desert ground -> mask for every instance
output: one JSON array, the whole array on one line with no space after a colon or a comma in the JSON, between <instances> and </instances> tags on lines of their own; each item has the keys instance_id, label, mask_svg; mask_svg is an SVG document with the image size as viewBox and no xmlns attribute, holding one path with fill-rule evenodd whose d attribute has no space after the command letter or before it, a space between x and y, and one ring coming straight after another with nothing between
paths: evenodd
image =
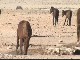
<instances>
[{"instance_id":1,"label":"desert ground","mask_svg":"<svg viewBox=\"0 0 80 60\"><path fill-rule=\"evenodd\" d=\"M0 18L0 59L80 59L80 56L79 55L75 55L71 53L71 54L66 55L66 53L64 54L59 55L57 52L57 54L51 53L53 52L46 53L48 52L47 50L51 49L53 50L57 48L56 53L59 49L59 48L64 50L68 48L72 49L74 50L79 49L80 45L76 43L77 41L77 25L76 20L77 22L77 17L76 15L78 7L79 9L80 4L80 0L64 0L66 1L62 0L0 0L0 7L1 11ZM28 49L28 55L22 55L18 54L17 56L16 51L17 31L18 23L23 20L29 21L32 29L32 36L30 40L30 45ZM59 9L60 13L59 14L59 24L58 22L57 26L53 26L52 21L52 14L50 14L50 8L51 6L55 6L54 7ZM65 18L65 17L66 16L62 17L62 10L67 10L69 9L73 11L72 13L71 26L63 26ZM22 9L17 9L16 11L16 7L21 5ZM21 49L18 49L18 53L20 50Z\"/></svg>"}]
</instances>

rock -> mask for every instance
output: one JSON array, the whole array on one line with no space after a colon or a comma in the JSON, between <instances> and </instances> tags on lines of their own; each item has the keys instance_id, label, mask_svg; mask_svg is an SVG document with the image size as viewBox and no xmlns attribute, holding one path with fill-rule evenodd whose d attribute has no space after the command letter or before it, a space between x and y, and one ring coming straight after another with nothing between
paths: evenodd
<instances>
[{"instance_id":1,"label":"rock","mask_svg":"<svg viewBox=\"0 0 80 60\"><path fill-rule=\"evenodd\" d=\"M58 54L59 54L59 48L47 48L45 51L46 53L51 55Z\"/></svg>"},{"instance_id":2,"label":"rock","mask_svg":"<svg viewBox=\"0 0 80 60\"><path fill-rule=\"evenodd\" d=\"M76 51L77 49L80 50L80 47L75 47Z\"/></svg>"},{"instance_id":3,"label":"rock","mask_svg":"<svg viewBox=\"0 0 80 60\"><path fill-rule=\"evenodd\" d=\"M73 55L80 55L80 50L76 49L78 50L75 50L75 52L73 52Z\"/></svg>"},{"instance_id":4,"label":"rock","mask_svg":"<svg viewBox=\"0 0 80 60\"><path fill-rule=\"evenodd\" d=\"M8 46L7 49L12 49L12 47L10 46Z\"/></svg>"},{"instance_id":5,"label":"rock","mask_svg":"<svg viewBox=\"0 0 80 60\"><path fill-rule=\"evenodd\" d=\"M75 53L75 50L71 48L62 47L60 48L46 48L45 52L47 53L45 54L52 55L56 55L54 54L58 55L56 54L65 55L72 55L73 53L74 51Z\"/></svg>"},{"instance_id":6,"label":"rock","mask_svg":"<svg viewBox=\"0 0 80 60\"><path fill-rule=\"evenodd\" d=\"M60 54L63 55L72 55L73 53L74 51L75 53L75 50L71 48L62 47L64 48L60 48Z\"/></svg>"},{"instance_id":7,"label":"rock","mask_svg":"<svg viewBox=\"0 0 80 60\"><path fill-rule=\"evenodd\" d=\"M23 10L24 9L20 6L18 6L17 5L16 10L19 9Z\"/></svg>"},{"instance_id":8,"label":"rock","mask_svg":"<svg viewBox=\"0 0 80 60\"><path fill-rule=\"evenodd\" d=\"M12 59L12 55L10 54L4 54L4 59Z\"/></svg>"},{"instance_id":9,"label":"rock","mask_svg":"<svg viewBox=\"0 0 80 60\"><path fill-rule=\"evenodd\" d=\"M60 42L63 42L61 39Z\"/></svg>"},{"instance_id":10,"label":"rock","mask_svg":"<svg viewBox=\"0 0 80 60\"><path fill-rule=\"evenodd\" d=\"M60 48L56 48L52 51L54 51L54 53L59 54L60 52Z\"/></svg>"}]
</instances>

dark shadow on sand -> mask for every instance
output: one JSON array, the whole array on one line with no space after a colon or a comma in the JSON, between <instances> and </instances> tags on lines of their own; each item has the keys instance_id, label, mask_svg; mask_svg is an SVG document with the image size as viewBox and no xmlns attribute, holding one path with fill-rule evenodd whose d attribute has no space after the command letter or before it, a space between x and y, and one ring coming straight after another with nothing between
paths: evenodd
<instances>
[{"instance_id":1,"label":"dark shadow on sand","mask_svg":"<svg viewBox=\"0 0 80 60\"><path fill-rule=\"evenodd\" d=\"M53 37L55 36L48 35L46 36L34 35L30 37Z\"/></svg>"}]
</instances>

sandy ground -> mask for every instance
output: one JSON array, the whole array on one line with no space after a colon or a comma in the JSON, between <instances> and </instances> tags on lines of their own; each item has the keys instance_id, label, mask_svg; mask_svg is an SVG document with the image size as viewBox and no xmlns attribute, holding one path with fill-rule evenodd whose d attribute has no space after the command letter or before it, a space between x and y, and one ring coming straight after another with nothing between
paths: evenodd
<instances>
[{"instance_id":1,"label":"sandy ground","mask_svg":"<svg viewBox=\"0 0 80 60\"><path fill-rule=\"evenodd\" d=\"M0 58L12 58L10 59L19 58L27 58L32 59L37 58L41 58L45 59L50 58L54 59L61 58L65 58L63 59L69 58L69 59L73 58L73 59L77 58L79 59L80 57L75 55L70 55L66 56L68 55L63 56L65 55L60 56L56 55L44 55L43 52L43 48L50 47L54 47L56 44L56 47L68 44L75 43L77 40L77 35L76 31L77 33L76 20L76 14L77 10L79 7L79 2L76 0L76 2L73 0L71 4L68 3L68 0L64 1L59 0L59 2L56 2L56 0L49 0L51 1L45 0L47 1L39 0L29 0L28 2L25 0L11 0L13 1L9 0L6 0L6 3L4 0L0 0L0 8L2 9L1 12L2 10L0 17L0 51L1 55L0 53ZM27 56L21 55L17 55L16 52L16 33L17 27L19 22L23 20L25 20L30 22L32 29L33 33L32 31L32 36L30 40L30 44L28 52L28 55ZM60 12L59 17L59 22L57 26L56 27L52 25L52 16L49 12L49 8L52 6L56 6L55 7L59 8ZM64 21L65 17L65 15L63 18L61 14L62 10L63 9L72 9L73 13L71 24L71 26L63 26ZM16 7L19 5L21 5L23 9L24 10L16 10ZM35 35L39 36L37 37L33 36ZM61 44L60 41L63 41ZM62 1L64 2L63 4ZM68 4L70 5L67 5ZM47 37L44 37L45 36Z\"/></svg>"}]
</instances>

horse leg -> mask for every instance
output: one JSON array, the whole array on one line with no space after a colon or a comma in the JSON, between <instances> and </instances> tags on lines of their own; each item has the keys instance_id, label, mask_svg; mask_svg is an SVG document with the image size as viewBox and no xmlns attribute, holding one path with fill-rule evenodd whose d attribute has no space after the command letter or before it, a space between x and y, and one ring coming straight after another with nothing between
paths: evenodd
<instances>
[{"instance_id":1,"label":"horse leg","mask_svg":"<svg viewBox=\"0 0 80 60\"><path fill-rule=\"evenodd\" d=\"M69 20L69 26L71 26L71 17Z\"/></svg>"},{"instance_id":2,"label":"horse leg","mask_svg":"<svg viewBox=\"0 0 80 60\"><path fill-rule=\"evenodd\" d=\"M56 25L56 21L57 19L55 17L55 27Z\"/></svg>"},{"instance_id":3,"label":"horse leg","mask_svg":"<svg viewBox=\"0 0 80 60\"><path fill-rule=\"evenodd\" d=\"M16 51L17 55L18 54L17 50L19 46L19 38L17 34L17 40Z\"/></svg>"},{"instance_id":4,"label":"horse leg","mask_svg":"<svg viewBox=\"0 0 80 60\"><path fill-rule=\"evenodd\" d=\"M54 15L53 17L53 26L54 24Z\"/></svg>"},{"instance_id":5,"label":"horse leg","mask_svg":"<svg viewBox=\"0 0 80 60\"><path fill-rule=\"evenodd\" d=\"M80 27L77 23L77 42L80 43Z\"/></svg>"},{"instance_id":6,"label":"horse leg","mask_svg":"<svg viewBox=\"0 0 80 60\"><path fill-rule=\"evenodd\" d=\"M77 43L80 44L80 31L78 31L77 34L77 39L78 37Z\"/></svg>"},{"instance_id":7,"label":"horse leg","mask_svg":"<svg viewBox=\"0 0 80 60\"><path fill-rule=\"evenodd\" d=\"M24 39L24 55L27 55L27 53L29 45L29 38L25 38L27 39Z\"/></svg>"},{"instance_id":8,"label":"horse leg","mask_svg":"<svg viewBox=\"0 0 80 60\"><path fill-rule=\"evenodd\" d=\"M65 26L66 19L65 17L65 21L64 24Z\"/></svg>"},{"instance_id":9,"label":"horse leg","mask_svg":"<svg viewBox=\"0 0 80 60\"><path fill-rule=\"evenodd\" d=\"M67 17L66 21L67 19L67 24L68 26L69 19Z\"/></svg>"},{"instance_id":10,"label":"horse leg","mask_svg":"<svg viewBox=\"0 0 80 60\"><path fill-rule=\"evenodd\" d=\"M58 20L59 19L55 18L55 27L56 25L57 23L58 25Z\"/></svg>"},{"instance_id":11,"label":"horse leg","mask_svg":"<svg viewBox=\"0 0 80 60\"><path fill-rule=\"evenodd\" d=\"M80 40L80 27L78 25L77 27L77 40L78 38L77 42L79 42Z\"/></svg>"},{"instance_id":12,"label":"horse leg","mask_svg":"<svg viewBox=\"0 0 80 60\"><path fill-rule=\"evenodd\" d=\"M79 31L77 29L77 42L79 42Z\"/></svg>"},{"instance_id":13,"label":"horse leg","mask_svg":"<svg viewBox=\"0 0 80 60\"><path fill-rule=\"evenodd\" d=\"M58 17L56 17L56 22L58 25Z\"/></svg>"},{"instance_id":14,"label":"horse leg","mask_svg":"<svg viewBox=\"0 0 80 60\"><path fill-rule=\"evenodd\" d=\"M57 19L57 25L58 23L58 17Z\"/></svg>"},{"instance_id":15,"label":"horse leg","mask_svg":"<svg viewBox=\"0 0 80 60\"><path fill-rule=\"evenodd\" d=\"M19 38L17 38L17 42L16 49L16 53L18 54L17 50L19 46Z\"/></svg>"},{"instance_id":16,"label":"horse leg","mask_svg":"<svg viewBox=\"0 0 80 60\"><path fill-rule=\"evenodd\" d=\"M22 49L23 43L23 39L20 39L20 54L22 54Z\"/></svg>"}]
</instances>

